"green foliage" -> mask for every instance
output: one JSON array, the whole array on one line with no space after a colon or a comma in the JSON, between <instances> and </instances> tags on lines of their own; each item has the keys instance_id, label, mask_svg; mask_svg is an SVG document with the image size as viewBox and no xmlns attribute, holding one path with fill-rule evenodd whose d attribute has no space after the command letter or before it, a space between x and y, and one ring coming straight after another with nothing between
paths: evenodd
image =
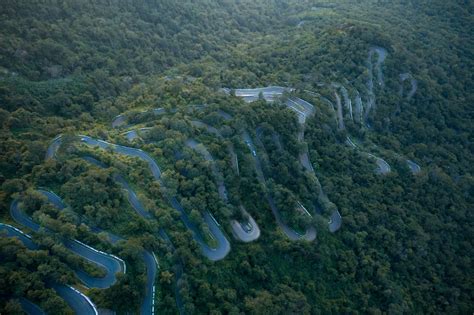
<instances>
[{"instance_id":1,"label":"green foliage","mask_svg":"<svg viewBox=\"0 0 474 315\"><path fill-rule=\"evenodd\" d=\"M7 313L14 312L19 307L15 305L15 299L23 297L27 298L36 303L46 312L53 314L72 314L71 310L63 300L57 296L53 290L46 286L51 281L63 282L72 277L65 264L47 250L35 251L31 251L25 248L21 242L15 239L2 237L0 239L0 249L1 253L0 257L0 273L2 281L0 287L0 294L2 297L0 305L1 311Z\"/></svg>"},{"instance_id":2,"label":"green foliage","mask_svg":"<svg viewBox=\"0 0 474 315\"><path fill-rule=\"evenodd\" d=\"M0 210L2 221L11 221L8 211L12 198L21 197L25 212L52 232L34 234L41 251L28 251L15 239L0 237L0 313L19 313L19 297L26 297L50 313L69 313L67 305L47 286L47 282L77 284L72 269L86 269L90 274L101 275L101 271L70 253L60 244L63 238L76 238L121 257L127 264L127 275L119 275L117 284L106 290L91 289L86 292L98 306L122 313L137 312L144 294L145 274L142 249L156 252L161 268L155 281L157 313L172 314L179 308L189 313L236 314L335 314L430 313L467 314L473 310L472 257L473 153L472 4L467 1L318 1L314 0L130 1L115 0L85 1L5 1L0 10L0 145ZM346 85L353 100L356 89L364 99L367 91L367 53L372 46L383 46L389 54L383 65L385 88L376 88L377 109L368 116L370 129L348 121L345 131L337 131L331 107L310 91L334 101L332 81ZM294 94L315 104L315 115L306 121L304 143L298 142L299 127L294 113L278 102L268 104L262 100L250 104L219 91L220 87L241 88L267 85L291 86L297 88ZM207 210L215 216L233 245L226 259L212 263L206 260L166 197L176 195L209 244L213 244L201 215ZM83 134L143 149L160 164L164 186L154 181L146 163L108 151L91 149L68 136L53 160L43 161L50 140L60 133L72 136ZM290 242L279 229L264 196L267 191L258 181L252 158L240 136L246 129L256 142L269 187L287 224L301 232L310 223L319 227L316 243ZM263 233L258 241L244 244L233 240L229 219L241 219L240 203L254 217ZM297 159L306 147L323 190L343 215L342 229L334 234L327 232L327 215L332 212L313 177L306 175ZM202 142L216 160L229 194L229 205L220 199L210 164L183 144L190 137ZM385 157L393 169L387 176L375 175L373 161L345 144L347 134L358 139L357 143ZM124 176L152 218L146 220L135 213L114 177ZM132 142L125 141L123 129L110 127L112 118L123 112L129 125L152 128ZM70 207L60 212L31 190L40 187L54 189ZM408 72L418 81L418 90L410 101L400 96L400 73ZM96 226L125 238L113 246L92 230ZM196 118L220 130L221 139L190 124ZM404 156L417 162L423 170L415 176L406 168ZM82 161L83 155L93 156L109 166L105 170ZM227 148L232 144L238 157L239 175L235 171ZM313 214L312 220L299 210L298 200ZM169 234L172 246L159 237L160 228ZM226 122L217 110L229 112L234 118ZM154 107L167 109L164 115L153 114Z\"/></svg>"}]
</instances>

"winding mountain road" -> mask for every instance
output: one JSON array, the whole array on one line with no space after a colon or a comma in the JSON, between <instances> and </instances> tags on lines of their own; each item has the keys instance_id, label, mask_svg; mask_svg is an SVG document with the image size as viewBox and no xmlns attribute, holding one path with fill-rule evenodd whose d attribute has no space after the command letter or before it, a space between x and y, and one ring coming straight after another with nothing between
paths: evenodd
<instances>
[{"instance_id":1,"label":"winding mountain road","mask_svg":"<svg viewBox=\"0 0 474 315\"><path fill-rule=\"evenodd\" d=\"M140 307L140 315L147 315L154 314L154 296L155 286L154 284L157 273L157 265L153 255L149 251L143 250L142 255L146 270L146 274L145 295ZM114 174L114 179L127 193L128 200L133 209L141 216L147 219L151 218L151 215L145 209L139 200L136 194L122 176L118 174ZM103 168L107 168L107 165L96 159L86 155L83 159L96 166ZM115 241L123 240L119 236L114 236Z\"/></svg>"},{"instance_id":2,"label":"winding mountain road","mask_svg":"<svg viewBox=\"0 0 474 315\"><path fill-rule=\"evenodd\" d=\"M413 174L419 174L417 173L421 172L421 167L413 161L411 160L406 160L408 166L410 170Z\"/></svg>"},{"instance_id":3,"label":"winding mountain road","mask_svg":"<svg viewBox=\"0 0 474 315\"><path fill-rule=\"evenodd\" d=\"M307 118L314 114L314 106L308 102L300 98L294 97L289 97L285 104L291 109L296 112L301 129L298 135L298 142L304 142L304 128ZM236 90L236 96L244 97L249 95L253 97L261 92L265 100L269 101L273 101L282 96L284 92L291 92L295 90L291 88L275 87L265 87L267 88L245 89ZM300 162L306 171L313 175L320 192L318 197L323 204L330 205L334 204L328 199L321 186L309 158L307 149L299 155ZM257 173L257 177L261 183L265 186L265 179L261 167L261 163L251 139L247 132L243 132L242 138L249 148L254 158L255 166ZM301 236L284 225L281 221L281 217L278 210L275 206L271 196L267 196L270 205L277 220L287 236L295 240L301 238ZM328 102L335 113L337 121L339 120L340 127L344 128L342 113L342 107L340 99L336 92L338 100L338 109L336 114L333 104L327 99L321 96L320 94L305 90L309 94L320 97L324 101ZM340 229L342 222L342 218L337 208L331 215L328 224L330 232L334 232ZM307 240L316 236L316 231L307 230ZM352 114L352 106L349 99L347 104ZM341 118L337 120L337 115Z\"/></svg>"},{"instance_id":4,"label":"winding mountain road","mask_svg":"<svg viewBox=\"0 0 474 315\"><path fill-rule=\"evenodd\" d=\"M353 113L352 102L349 96L349 94L347 90L344 85L340 84L341 83L332 82L331 85L335 90L334 92L336 97L336 99L338 106L338 116L339 120L343 120L344 116L347 116L347 114L345 115L344 114L341 104L341 100L339 95L337 92L338 89L340 91L343 97L344 101L344 108L348 111L350 120L353 121Z\"/></svg>"},{"instance_id":5,"label":"winding mountain road","mask_svg":"<svg viewBox=\"0 0 474 315\"><path fill-rule=\"evenodd\" d=\"M216 185L218 186L218 192L220 197L225 203L229 203L228 196L228 192L223 179L223 175L217 166L213 157L209 152L206 147L202 144L193 139L187 139L185 144L200 154L207 161L211 163L211 170L215 178ZM236 220L231 220L231 226L233 230L233 234L240 240L244 242L249 242L257 239L260 235L260 229L255 221L248 213L242 205L239 206L244 215L248 217L248 222L240 222Z\"/></svg>"},{"instance_id":6,"label":"winding mountain road","mask_svg":"<svg viewBox=\"0 0 474 315\"><path fill-rule=\"evenodd\" d=\"M126 269L124 261L117 257L97 250L77 240L65 239L63 241L64 246L72 252L96 265L100 268L106 271L105 277L99 278L93 277L81 270L76 270L75 272L78 277L87 287L102 288L108 288L116 282L116 273L123 273ZM41 226L35 222L20 209L19 202L18 200L14 200L11 205L10 210L10 214L16 222L25 226L36 232L40 230ZM63 210L65 207L60 198L56 195L54 193L42 190L37 190L43 195L58 209Z\"/></svg>"},{"instance_id":7,"label":"winding mountain road","mask_svg":"<svg viewBox=\"0 0 474 315\"><path fill-rule=\"evenodd\" d=\"M309 173L313 178L318 188L319 192L318 198L321 203L328 206L330 205L335 206L329 199L325 193L317 177L314 169L310 160L308 150L305 145L305 149L299 154L299 160L305 171ZM300 126L300 130L297 137L299 143L303 143L304 139L305 123L307 118L314 114L314 106L308 102L298 98L296 98L298 103L304 106L305 110L305 119L299 120ZM331 216L328 222L329 231L333 233L340 229L342 222L342 218L337 208L331 213ZM338 111L341 107L340 100L339 98ZM293 102L286 104L291 107L292 107ZM342 108L341 111L342 114Z\"/></svg>"},{"instance_id":8,"label":"winding mountain road","mask_svg":"<svg viewBox=\"0 0 474 315\"><path fill-rule=\"evenodd\" d=\"M70 286L58 284L51 285L60 297L61 296L76 314L80 315L85 314L83 315L89 314L98 315L98 311L96 307L89 298L78 290Z\"/></svg>"},{"instance_id":9,"label":"winding mountain road","mask_svg":"<svg viewBox=\"0 0 474 315\"><path fill-rule=\"evenodd\" d=\"M327 196L324 192L318 178L317 177L314 169L310 161L309 156L307 149L299 154L299 159L300 163L306 172L309 173L314 180L319 191L318 199L322 204L327 205L333 205L333 203L329 200ZM342 218L338 210L336 208L331 214L328 224L329 231L333 233L337 231L341 227L342 223ZM301 142L304 140L304 126L301 126L301 129L298 134L298 141ZM300 203L301 207L310 215L304 207Z\"/></svg>"},{"instance_id":10,"label":"winding mountain road","mask_svg":"<svg viewBox=\"0 0 474 315\"><path fill-rule=\"evenodd\" d=\"M277 223L290 240L294 241L298 240L313 241L316 237L316 229L312 226L308 227L306 231L303 235L295 231L285 224L278 209L275 204L273 199L269 192L266 192L266 197ZM267 187L266 180L262 168L260 159L257 153L256 149L250 136L246 130L242 134L242 138L245 143L249 149L254 161L254 167L256 171L259 182L265 187Z\"/></svg>"},{"instance_id":11,"label":"winding mountain road","mask_svg":"<svg viewBox=\"0 0 474 315\"><path fill-rule=\"evenodd\" d=\"M219 138L220 139L224 139L224 138L220 131L217 129L201 121L197 120L191 120L191 125L197 128L203 129ZM231 158L231 162L233 167L236 172L237 176L239 175L239 171L238 158L236 153L234 147L231 142L228 142L227 147L227 149ZM230 118L231 116L224 116ZM230 114L224 113L228 115Z\"/></svg>"},{"instance_id":12,"label":"winding mountain road","mask_svg":"<svg viewBox=\"0 0 474 315\"><path fill-rule=\"evenodd\" d=\"M377 59L375 63L375 67L377 78L377 82L382 88L384 84L384 79L383 74L382 67L381 67L386 58L388 54L386 49L381 47L372 47L369 51L369 55L368 59L369 69L370 70L369 77L370 79L370 73L372 73L374 69L374 65L372 60L375 53L378 55ZM373 81L371 87L373 88ZM373 74L372 74L372 78L373 78Z\"/></svg>"},{"instance_id":13,"label":"winding mountain road","mask_svg":"<svg viewBox=\"0 0 474 315\"><path fill-rule=\"evenodd\" d=\"M368 97L365 115L365 118L367 118L370 112L376 105L375 95L374 88L374 65L373 58L376 53L378 55L377 59L375 63L375 67L378 85L383 88L384 84L382 68L382 64L385 60L387 56L387 52L384 48L380 47L370 47L367 63L368 71L368 80L367 85Z\"/></svg>"},{"instance_id":14,"label":"winding mountain road","mask_svg":"<svg viewBox=\"0 0 474 315\"><path fill-rule=\"evenodd\" d=\"M318 188L319 192L318 198L321 204L328 205L334 205L329 199L325 193L321 185L310 160L307 146L305 146L303 151L299 155L299 159L300 163L303 167L313 178ZM328 222L329 232L333 233L339 230L342 224L342 217L339 212L337 208L331 213L330 218ZM304 122L300 124L300 130L297 138L299 143L303 143L304 139L305 124ZM314 115L314 106L308 103L311 107L306 108L311 109L307 114L308 117Z\"/></svg>"},{"instance_id":15,"label":"winding mountain road","mask_svg":"<svg viewBox=\"0 0 474 315\"><path fill-rule=\"evenodd\" d=\"M128 122L128 114L120 114L113 119L112 123L112 127L115 128L124 127ZM145 110L140 112L141 114L149 112L154 114L158 116L166 113L166 110L163 108L156 108L149 111Z\"/></svg>"},{"instance_id":16,"label":"winding mountain road","mask_svg":"<svg viewBox=\"0 0 474 315\"><path fill-rule=\"evenodd\" d=\"M378 168L375 171L376 174L380 174L382 175L387 174L391 172L391 168L390 166L385 160L370 153L365 152L361 150L360 150L359 146L356 145L349 136L347 136L346 141L347 144L353 148L360 151L361 152L367 156L375 160Z\"/></svg>"},{"instance_id":17,"label":"winding mountain road","mask_svg":"<svg viewBox=\"0 0 474 315\"><path fill-rule=\"evenodd\" d=\"M233 234L240 240L244 242L249 242L257 239L260 235L260 231L257 224L253 218L242 208L245 214L249 218L248 222L242 223L235 220L231 220L231 226L233 230ZM207 150L207 149L200 147L199 152L206 160L211 162L211 166L213 173L216 178L216 183L218 187L219 196L227 203L228 202L227 191L223 182L223 177L218 170L213 158ZM137 201L136 195L128 188L128 184L123 182L123 179L117 179L128 192L129 200L140 215L147 217L149 216ZM195 120L190 123L195 127L202 128L222 139L224 138L217 129L206 124L200 121ZM228 143L228 150L232 160L234 167L238 175L238 161L232 144ZM198 143L194 140L189 139L186 144L196 150ZM138 136L137 130L132 130L126 133L129 134L133 134ZM133 139L127 136L128 141Z\"/></svg>"},{"instance_id":18,"label":"winding mountain road","mask_svg":"<svg viewBox=\"0 0 474 315\"><path fill-rule=\"evenodd\" d=\"M108 272L104 278L94 278L81 271L76 271L77 275L88 287L107 288L115 282L115 273L125 270L124 262L109 258L111 255L98 251L76 240L67 240L63 243L69 249L80 256L104 268ZM213 236L218 242L218 248L212 248L205 243L197 227L190 220L175 195L166 198L171 205L181 213L181 218L187 228L191 230L204 255L211 260L216 261L224 258L230 250L230 245L217 222L211 214L206 212L203 217ZM108 149L120 154L138 158L148 163L149 168L155 179L163 185L160 168L154 159L139 149L113 144L86 136L80 136L80 141L86 145ZM382 65L387 55L387 51L380 47L372 47L369 52L368 63L369 72L368 91L368 100L365 112L366 116L375 107L374 72L378 86L384 87ZM88 298L74 288L55 284L54 288L71 306L78 314L97 314L96 308ZM287 92L291 92L295 89L275 86L261 88L235 90L235 95L241 97L247 102L257 101L261 95L267 102L273 102ZM228 203L227 191L222 177L211 154L195 140L189 139L186 144L200 153L206 160L211 162L211 168L215 176L220 198ZM316 230L311 226L303 236L285 225L271 195L267 193L267 199L278 224L291 240L315 240ZM134 192L122 176L118 175L114 178L127 192L129 202L138 214L146 219L152 217L142 205ZM241 136L251 153L259 182L266 188L266 180L262 170L260 158L249 134L245 130ZM18 201L14 201L10 209L13 219L36 232L41 227L19 209ZM11 226L0 224L0 230L7 230L7 235L17 237L30 249L38 248L28 235ZM303 126L308 115L305 106L298 102L302 99L291 97L287 101L287 105L297 113L299 122ZM147 292L154 291L153 283L156 275L156 265L153 257L149 252L145 252L144 257L147 268L147 279L154 279L147 282L147 287L151 282L152 286L147 288ZM234 220L231 224L235 234L243 241L251 241L255 235L246 231L244 225ZM390 165L384 160L369 153L365 153L376 161L378 167L377 174L388 174L391 170ZM331 215L329 222L329 231L334 232L340 228L342 219L337 209ZM61 144L61 135L52 140L46 154L47 159L53 158ZM64 205L58 196L48 191L39 191L57 208L64 209ZM335 91L339 129L344 129L343 112L340 95ZM300 154L299 159L301 164L306 171L315 174L307 151ZM364 110L361 97L357 92L355 103L355 117L361 120ZM147 295L148 301L142 304L141 314L154 313L152 295ZM219 137L223 138L218 130L199 121L192 121L195 127L203 128ZM345 105L349 112L349 117L353 119L352 104L347 92L341 89ZM116 128L127 124L127 115L118 115L111 124ZM414 161L406 160L412 173L418 173L421 169ZM133 130L125 133L127 139L132 140L138 138L138 132ZM237 156L230 143L229 153L235 158L234 167L239 172ZM407 96L408 100L416 93L416 80L411 80L412 89ZM249 215L249 223L261 233L253 218ZM304 141L304 128L298 133L298 141ZM158 115L166 112L163 108L152 110ZM411 77L403 73L400 77L402 82ZM347 141L352 147L358 148L348 136ZM374 64L373 59L376 53L378 57ZM226 94L231 91L225 88ZM155 266L154 270L148 266Z\"/></svg>"},{"instance_id":19,"label":"winding mountain road","mask_svg":"<svg viewBox=\"0 0 474 315\"><path fill-rule=\"evenodd\" d=\"M51 286L66 302L76 314L95 315L99 315L96 307L88 297L72 287L59 284L55 284ZM29 250L36 250L40 248L31 240L31 236L10 225L0 223L0 231L6 231L8 237L17 237ZM44 312L36 305L26 299L22 298L20 302L24 310L32 314L44 314Z\"/></svg>"},{"instance_id":20,"label":"winding mountain road","mask_svg":"<svg viewBox=\"0 0 474 315\"><path fill-rule=\"evenodd\" d=\"M266 101L271 102L275 101L279 98L286 92L291 92L295 90L293 88L289 88L278 86L268 86L270 87L247 89L234 89L235 96L243 98L244 101L250 103L258 100L261 95ZM226 88L222 89L225 93L230 94L231 89Z\"/></svg>"},{"instance_id":21,"label":"winding mountain road","mask_svg":"<svg viewBox=\"0 0 474 315\"><path fill-rule=\"evenodd\" d=\"M144 128L135 129L124 132L123 134L128 141L132 141L136 139L140 138L140 134L143 134L153 128L151 127L142 127Z\"/></svg>"},{"instance_id":22,"label":"winding mountain road","mask_svg":"<svg viewBox=\"0 0 474 315\"><path fill-rule=\"evenodd\" d=\"M399 93L402 98L404 94L404 89L403 85L405 80L409 79L410 81L411 88L409 92L407 93L406 98L408 100L409 100L413 97L417 90L418 84L417 80L413 78L413 76L409 73L404 73L400 74L400 91Z\"/></svg>"},{"instance_id":23,"label":"winding mountain road","mask_svg":"<svg viewBox=\"0 0 474 315\"><path fill-rule=\"evenodd\" d=\"M26 247L31 250L37 250L39 247L33 241L30 235L29 235L25 233L19 229L8 224L0 223L0 231L1 231L5 232L7 237L15 237L21 241L25 246Z\"/></svg>"},{"instance_id":24,"label":"winding mountain road","mask_svg":"<svg viewBox=\"0 0 474 315\"><path fill-rule=\"evenodd\" d=\"M204 255L210 260L215 261L223 259L230 252L230 244L219 227L219 225L215 219L208 213L204 213L203 218L205 223L208 225L212 235L217 241L219 245L215 248L211 248L204 240L200 234L198 227L190 221L188 216L182 206L177 200L175 196L166 196L167 199L174 208L180 212L182 221L188 229L190 229L193 234L194 239L198 242ZM105 141L92 138L88 136L81 135L79 137L81 142L92 147L98 147L102 149L109 149L117 153L141 159L146 161L155 180L159 182L161 186L165 186L161 178L161 171L155 160L146 153L140 149L113 144ZM50 145L55 145L55 142L60 141L62 138L58 138Z\"/></svg>"},{"instance_id":25,"label":"winding mountain road","mask_svg":"<svg viewBox=\"0 0 474 315\"><path fill-rule=\"evenodd\" d=\"M335 100L336 98L337 112L337 117L338 129L340 130L344 130L345 128L345 126L343 116L343 111L340 97L338 93L336 92L334 92Z\"/></svg>"},{"instance_id":26,"label":"winding mountain road","mask_svg":"<svg viewBox=\"0 0 474 315\"><path fill-rule=\"evenodd\" d=\"M34 303L30 301L25 298L21 297L19 300L21 306L24 311L29 315L45 315L44 311L37 305Z\"/></svg>"}]
</instances>

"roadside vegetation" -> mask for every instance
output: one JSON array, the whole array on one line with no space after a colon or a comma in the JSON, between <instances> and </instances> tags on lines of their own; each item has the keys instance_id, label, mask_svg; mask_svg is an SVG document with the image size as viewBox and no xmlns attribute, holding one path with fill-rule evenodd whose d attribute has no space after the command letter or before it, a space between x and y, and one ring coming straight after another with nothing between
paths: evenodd
<instances>
[{"instance_id":1,"label":"roadside vegetation","mask_svg":"<svg viewBox=\"0 0 474 315\"><path fill-rule=\"evenodd\" d=\"M419 313L467 314L473 310L472 236L473 174L473 70L472 4L446 1L329 1L120 1L5 1L0 8L0 212L1 222L16 225L9 213L11 201L20 198L28 215L50 231L31 233L41 250L31 252L16 240L0 236L0 313L20 313L20 298L27 298L49 313L68 313L67 304L49 287L49 283L75 284L99 307L123 313L138 312L145 293L146 271L142 251L154 252L161 266L155 280L157 314L188 313L236 314ZM104 271L66 251L60 243L63 238L77 239L122 258L127 264L127 273L108 289L85 289L73 272L80 267L95 277ZM384 79L383 89L374 76L376 105L363 122L348 118L348 106L344 108L344 128L339 128L334 110L339 92L344 106L344 93L332 83L344 85L355 111L357 95L367 105L368 55L372 47L383 47L388 53L381 67ZM202 255L200 246L166 197L175 195L210 247L218 246L202 216L210 212L231 244L231 251L223 260L212 262ZM145 162L107 150L93 149L78 140L81 134L146 151L160 166L164 185L155 180ZM297 89L272 104L261 100L249 104L234 95L223 93L221 88L251 88L271 85L289 86ZM298 158L305 148L323 190L342 216L342 228L334 234L328 231L329 208L322 202L313 178L305 172ZM309 226L317 227L315 242L290 241L279 228L265 196L272 195L285 223L300 234ZM261 238L248 244L234 239L230 221L246 219L239 204L258 222ZM314 105L316 111L305 123L304 142L298 141L298 116L284 105L286 97L298 96ZM204 144L221 171L230 202L221 200L210 162L185 145L190 137ZM128 182L151 217L146 220L133 209L123 188L115 180L118 173ZM348 135L361 147L381 155L391 167L390 174L376 174L374 160L347 144ZM47 205L34 191L40 188L53 189L69 206L64 212ZM254 140L268 186L259 183L251 151L241 137L246 130ZM65 137L54 159L44 160L50 141L60 133ZM220 138L192 124L195 119L220 130ZM120 236L123 240L111 245L105 233L95 233L93 226ZM130 142L122 133L139 128L149 128ZM125 125L114 129L111 123L119 113L127 116ZM416 80L416 91L407 98L412 80L400 80L406 72ZM421 169L416 175L411 172L404 160L414 160ZM231 143L238 158L238 176L228 150ZM103 169L83 159L90 155L106 165ZM167 243L159 232L165 230L171 241ZM151 110L163 107L165 113L158 115ZM233 117L225 120L222 111Z\"/></svg>"}]
</instances>

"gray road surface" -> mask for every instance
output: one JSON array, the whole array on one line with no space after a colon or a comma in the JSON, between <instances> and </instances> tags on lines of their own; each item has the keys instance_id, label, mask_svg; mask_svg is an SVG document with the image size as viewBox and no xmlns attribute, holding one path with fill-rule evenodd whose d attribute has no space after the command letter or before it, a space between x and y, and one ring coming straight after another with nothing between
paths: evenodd
<instances>
[{"instance_id":1,"label":"gray road surface","mask_svg":"<svg viewBox=\"0 0 474 315\"><path fill-rule=\"evenodd\" d=\"M413 161L411 160L406 160L408 166L410 170L413 174L417 174L421 171L421 167Z\"/></svg>"},{"instance_id":2,"label":"gray road surface","mask_svg":"<svg viewBox=\"0 0 474 315\"><path fill-rule=\"evenodd\" d=\"M205 146L193 139L187 139L185 144L202 155L205 160L211 162L211 169L218 187L218 192L221 199L226 203L228 203L228 193L223 180L223 176L216 164L214 159ZM256 239L260 236L260 231L258 226L254 219L248 214L242 206L240 206L241 210L249 217L249 222L239 222L235 220L231 220L231 226L233 230L234 236L235 236L242 241L247 242L252 241Z\"/></svg>"},{"instance_id":3,"label":"gray road surface","mask_svg":"<svg viewBox=\"0 0 474 315\"><path fill-rule=\"evenodd\" d=\"M97 315L98 313L96 308L90 299L80 292L79 291L68 286L58 284L54 284L53 287L60 297L61 296L76 314L90 314ZM26 247L32 250L38 249L38 246L32 241L30 236L16 228L6 224L0 223L0 231L6 231L8 237L16 237L23 242ZM45 314L38 306L23 298L19 300L24 310L29 314Z\"/></svg>"},{"instance_id":4,"label":"gray road surface","mask_svg":"<svg viewBox=\"0 0 474 315\"><path fill-rule=\"evenodd\" d=\"M20 304L23 310L29 315L45 315L44 311L37 305L23 297L19 299Z\"/></svg>"},{"instance_id":5,"label":"gray road surface","mask_svg":"<svg viewBox=\"0 0 474 315\"><path fill-rule=\"evenodd\" d=\"M303 235L295 231L289 227L284 223L280 213L276 206L274 201L271 195L267 192L266 197L277 223L290 240L294 241L299 240L313 241L316 237L316 229L313 227L309 227ZM261 163L260 159L258 155L255 147L251 138L248 133L249 132L244 131L242 135L243 140L249 149L253 157L255 170L256 170L258 180L262 185L266 187L266 181L262 170Z\"/></svg>"},{"instance_id":6,"label":"gray road surface","mask_svg":"<svg viewBox=\"0 0 474 315\"><path fill-rule=\"evenodd\" d=\"M75 313L81 315L99 315L96 307L89 298L79 291L73 287L60 284L54 284L52 288L56 291L58 295L62 297Z\"/></svg>"},{"instance_id":7,"label":"gray road surface","mask_svg":"<svg viewBox=\"0 0 474 315\"><path fill-rule=\"evenodd\" d=\"M400 74L400 96L403 96L404 92L403 87L403 82L408 79L410 80L411 89L410 90L407 94L406 97L407 100L409 100L413 97L417 90L418 83L416 79L414 79L412 75L409 73L402 73L404 74Z\"/></svg>"},{"instance_id":8,"label":"gray road surface","mask_svg":"<svg viewBox=\"0 0 474 315\"><path fill-rule=\"evenodd\" d=\"M200 246L203 253L207 258L214 261L222 259L227 255L230 250L230 244L220 229L217 221L211 219L212 217L209 213L204 214L204 220L209 226L211 232L218 243L217 248L212 248L207 245L200 234L199 230L189 219L183 208L174 196L167 198L172 206L181 213L181 218L184 224L193 232L193 236ZM86 136L79 136L82 142L90 146L96 146L105 149L111 149L117 153L139 158L146 161L155 179L162 184L161 175L161 171L155 160L146 153L140 149L133 148L109 143L105 141L96 139Z\"/></svg>"},{"instance_id":9,"label":"gray road surface","mask_svg":"<svg viewBox=\"0 0 474 315\"><path fill-rule=\"evenodd\" d=\"M147 251L143 251L142 256L146 269L146 282L145 295L140 307L140 314L143 315L154 314L154 283L157 272L157 267L153 255ZM151 218L151 216L141 203L137 197L136 194L122 176L117 174L113 176L115 180L127 192L128 200L133 209L140 215L145 218ZM84 157L84 159L93 164L102 168L106 168L107 165L91 157ZM115 242L122 239L120 237L114 236ZM169 241L169 239L164 231L163 232L166 239Z\"/></svg>"},{"instance_id":10,"label":"gray road surface","mask_svg":"<svg viewBox=\"0 0 474 315\"><path fill-rule=\"evenodd\" d=\"M82 270L76 270L76 274L81 281L88 287L101 288L107 288L116 282L116 273L124 272L125 268L124 261L114 256L94 249L76 240L67 239L63 241L65 247L74 253L106 270L106 276L102 278L96 278L92 277ZM41 229L40 225L36 223L20 209L18 200L14 200L11 205L10 212L13 218L16 222L25 226L37 232ZM54 206L61 210L65 208L65 207L60 198L54 194L50 192L39 190Z\"/></svg>"}]
</instances>

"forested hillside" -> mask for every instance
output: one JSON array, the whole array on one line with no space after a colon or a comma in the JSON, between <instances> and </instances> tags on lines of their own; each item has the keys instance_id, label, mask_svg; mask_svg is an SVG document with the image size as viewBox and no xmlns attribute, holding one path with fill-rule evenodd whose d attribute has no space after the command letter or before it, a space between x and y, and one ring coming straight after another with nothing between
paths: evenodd
<instances>
[{"instance_id":1,"label":"forested hillside","mask_svg":"<svg viewBox=\"0 0 474 315\"><path fill-rule=\"evenodd\" d=\"M473 309L473 142L474 6L468 1L371 1L268 0L170 1L166 0L28 1L4 0L0 10L0 313L93 314L112 310L118 314L471 314Z\"/></svg>"}]
</instances>

